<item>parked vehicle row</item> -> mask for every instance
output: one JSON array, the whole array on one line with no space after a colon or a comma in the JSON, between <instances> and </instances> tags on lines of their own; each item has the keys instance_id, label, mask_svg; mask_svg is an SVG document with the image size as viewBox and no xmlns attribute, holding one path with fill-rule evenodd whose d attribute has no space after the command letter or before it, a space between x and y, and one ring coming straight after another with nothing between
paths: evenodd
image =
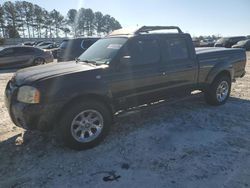
<instances>
[{"instance_id":1,"label":"parked vehicle row","mask_svg":"<svg viewBox=\"0 0 250 188\"><path fill-rule=\"evenodd\" d=\"M215 43L216 42L212 39L203 39L202 41L201 39L199 46L202 47L213 47Z\"/></svg>"},{"instance_id":2,"label":"parked vehicle row","mask_svg":"<svg viewBox=\"0 0 250 188\"><path fill-rule=\"evenodd\" d=\"M54 57L54 58L58 59L58 62L67 61L71 61L76 59L77 58L87 49L100 38L94 37L83 37L81 38L71 39L63 40L61 44L59 45L53 42L45 42L41 41L33 42L26 42L22 44L24 45L28 45L33 46L46 50L51 51Z\"/></svg>"},{"instance_id":3,"label":"parked vehicle row","mask_svg":"<svg viewBox=\"0 0 250 188\"><path fill-rule=\"evenodd\" d=\"M0 48L0 69L13 68L19 68L37 65L53 62L53 56L51 52L42 50L42 49L34 47L28 46L12 46L8 47L4 47Z\"/></svg>"},{"instance_id":4,"label":"parked vehicle row","mask_svg":"<svg viewBox=\"0 0 250 188\"><path fill-rule=\"evenodd\" d=\"M195 47L217 47L234 48L242 48L246 50L250 50L249 47L249 42L250 38L249 37L241 36L235 36L233 37L223 37L216 41L210 38L206 38L202 40L198 40L200 39L195 37L193 38L192 39L193 43Z\"/></svg>"},{"instance_id":5,"label":"parked vehicle row","mask_svg":"<svg viewBox=\"0 0 250 188\"><path fill-rule=\"evenodd\" d=\"M250 39L248 39L246 40L240 41L236 44L231 47L233 48L242 48L246 50L250 50Z\"/></svg>"},{"instance_id":6,"label":"parked vehicle row","mask_svg":"<svg viewBox=\"0 0 250 188\"><path fill-rule=\"evenodd\" d=\"M100 38L89 37L85 38L80 38L65 40L59 46L53 42L48 42L38 41L32 43L28 42L21 46L15 46L0 48L0 69L7 68L19 68L28 66L32 66L45 63L53 62L53 58L57 58L58 62L67 61L71 61L76 59L88 48Z\"/></svg>"},{"instance_id":7,"label":"parked vehicle row","mask_svg":"<svg viewBox=\"0 0 250 188\"><path fill-rule=\"evenodd\" d=\"M221 47L230 48L234 45L240 41L248 39L244 36L236 36L234 37L223 37L221 38L216 42L214 46L217 47Z\"/></svg>"},{"instance_id":8,"label":"parked vehicle row","mask_svg":"<svg viewBox=\"0 0 250 188\"><path fill-rule=\"evenodd\" d=\"M25 42L18 45L24 46L22 45L27 46L32 46L36 47L40 46L51 45L51 44L57 46L58 48L58 45L54 42L49 41L45 41L39 40L40 41L35 41L31 42L27 41L29 42Z\"/></svg>"},{"instance_id":9,"label":"parked vehicle row","mask_svg":"<svg viewBox=\"0 0 250 188\"><path fill-rule=\"evenodd\" d=\"M205 38L201 40L198 38L194 37L193 39L192 37L193 45L196 47L213 47L216 41L217 40L215 40L211 38Z\"/></svg>"},{"instance_id":10,"label":"parked vehicle row","mask_svg":"<svg viewBox=\"0 0 250 188\"><path fill-rule=\"evenodd\" d=\"M135 30L123 29L115 31L106 37L97 41L89 48L75 61L51 64L19 70L8 83L5 92L5 100L11 119L17 126L33 130L55 130L68 146L75 149L85 149L93 147L100 143L107 134L112 123L114 115L117 111L124 110L143 104L147 104L171 97L190 95L193 90L204 91L206 103L213 105L222 105L228 100L231 89L231 83L237 78L243 77L245 73L246 57L245 49L201 48L195 49L190 35L182 32L178 27L143 27ZM177 33L152 32L150 31L176 29Z\"/></svg>"}]
</instances>

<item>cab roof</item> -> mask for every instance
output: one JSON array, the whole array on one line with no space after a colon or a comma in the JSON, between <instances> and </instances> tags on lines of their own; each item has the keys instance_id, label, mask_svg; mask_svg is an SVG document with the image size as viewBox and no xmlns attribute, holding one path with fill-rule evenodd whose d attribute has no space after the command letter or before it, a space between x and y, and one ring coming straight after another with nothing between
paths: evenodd
<instances>
[{"instance_id":1,"label":"cab roof","mask_svg":"<svg viewBox=\"0 0 250 188\"><path fill-rule=\"evenodd\" d=\"M124 28L116 30L110 33L107 37L122 36L133 36L143 34L156 34L151 32L155 31L160 31L165 30L163 31L170 30L177 30L177 33L174 34L183 34L182 30L179 27L175 26L142 26L144 27L134 28ZM166 34L166 32L163 33ZM173 32L169 33L172 34L172 33ZM157 34L159 34L158 32ZM162 35L162 32L161 33Z\"/></svg>"}]
</instances>

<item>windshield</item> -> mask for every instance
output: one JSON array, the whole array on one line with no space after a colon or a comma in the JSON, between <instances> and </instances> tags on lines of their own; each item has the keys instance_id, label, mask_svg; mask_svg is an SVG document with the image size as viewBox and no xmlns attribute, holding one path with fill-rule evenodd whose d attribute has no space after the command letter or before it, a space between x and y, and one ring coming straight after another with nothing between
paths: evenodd
<instances>
[{"instance_id":1,"label":"windshield","mask_svg":"<svg viewBox=\"0 0 250 188\"><path fill-rule=\"evenodd\" d=\"M240 41L236 44L241 45L242 45L246 44L248 40L243 40L245 41Z\"/></svg>"},{"instance_id":2,"label":"windshield","mask_svg":"<svg viewBox=\"0 0 250 188\"><path fill-rule=\"evenodd\" d=\"M67 46L69 41L67 40L63 41L60 45L61 50L62 49L66 49Z\"/></svg>"},{"instance_id":3,"label":"windshield","mask_svg":"<svg viewBox=\"0 0 250 188\"><path fill-rule=\"evenodd\" d=\"M125 43L128 39L126 38L107 38L103 39L100 39L89 48L79 57L79 61L93 61L97 64L109 64L111 60L112 60L119 50Z\"/></svg>"},{"instance_id":4,"label":"windshield","mask_svg":"<svg viewBox=\"0 0 250 188\"><path fill-rule=\"evenodd\" d=\"M227 38L221 38L216 42L219 43L223 43L229 39Z\"/></svg>"}]
</instances>

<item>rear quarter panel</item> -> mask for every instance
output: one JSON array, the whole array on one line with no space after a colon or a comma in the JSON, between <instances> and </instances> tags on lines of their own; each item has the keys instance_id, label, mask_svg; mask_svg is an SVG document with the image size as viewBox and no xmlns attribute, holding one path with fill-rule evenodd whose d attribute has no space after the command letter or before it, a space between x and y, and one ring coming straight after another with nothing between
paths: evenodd
<instances>
[{"instance_id":1,"label":"rear quarter panel","mask_svg":"<svg viewBox=\"0 0 250 188\"><path fill-rule=\"evenodd\" d=\"M200 66L199 77L198 82L201 83L210 84L219 73L223 71L228 71L230 74L232 79L242 76L245 70L246 62L246 55L245 50L239 49L223 49L225 48L217 49L215 48L214 50L206 51L199 53L197 53L197 57L199 61Z\"/></svg>"}]
</instances>

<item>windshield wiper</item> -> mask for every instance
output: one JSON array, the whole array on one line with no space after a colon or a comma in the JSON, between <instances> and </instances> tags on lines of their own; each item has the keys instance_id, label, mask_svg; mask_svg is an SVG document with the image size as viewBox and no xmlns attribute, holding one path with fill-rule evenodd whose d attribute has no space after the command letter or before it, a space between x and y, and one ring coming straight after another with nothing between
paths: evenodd
<instances>
[{"instance_id":1,"label":"windshield wiper","mask_svg":"<svg viewBox=\"0 0 250 188\"><path fill-rule=\"evenodd\" d=\"M91 64L97 66L97 65L96 61L85 60L77 59L76 58L76 63L83 62L84 63Z\"/></svg>"},{"instance_id":2,"label":"windshield wiper","mask_svg":"<svg viewBox=\"0 0 250 188\"><path fill-rule=\"evenodd\" d=\"M76 63L77 63L81 60L78 58L75 59Z\"/></svg>"}]
</instances>

